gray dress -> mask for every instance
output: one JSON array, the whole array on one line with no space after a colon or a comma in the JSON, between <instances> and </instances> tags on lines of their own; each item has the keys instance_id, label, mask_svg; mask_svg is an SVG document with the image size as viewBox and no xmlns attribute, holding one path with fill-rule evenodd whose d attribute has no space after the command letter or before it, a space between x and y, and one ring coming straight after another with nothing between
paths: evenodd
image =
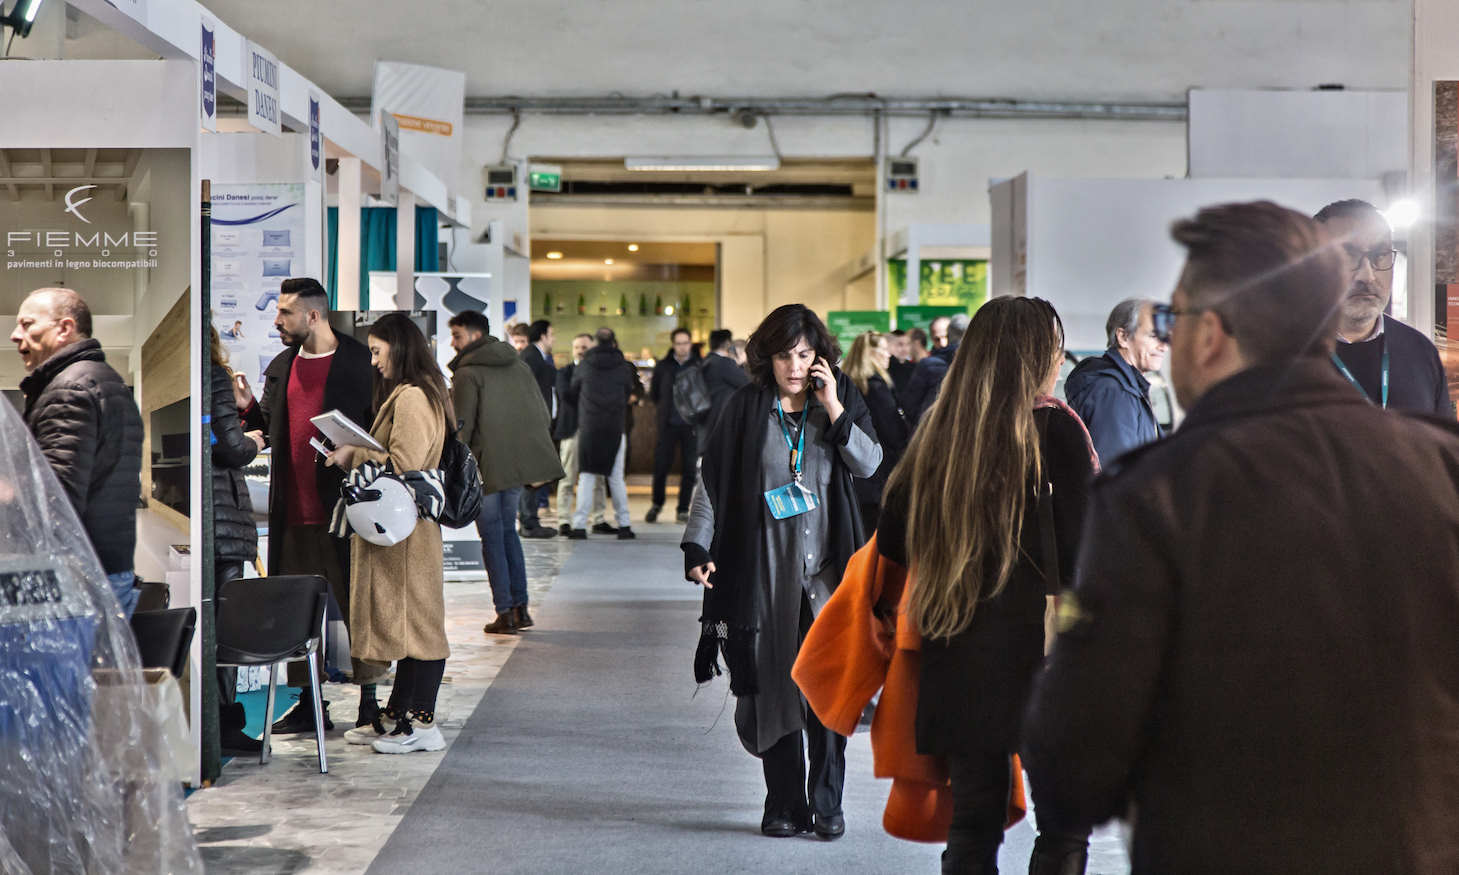
<instances>
[{"instance_id":1,"label":"gray dress","mask_svg":"<svg viewBox=\"0 0 1459 875\"><path fill-rule=\"evenodd\" d=\"M786 735L805 729L805 700L789 675L805 633L802 622L803 603L812 617L819 613L840 573L830 565L828 556L828 514L824 507L780 521L765 511L763 537L765 569L760 577L770 589L759 601L755 658L760 692L737 699L736 724L741 742L751 754L761 754ZM802 484L824 502L829 494L833 465L832 450L838 452L854 477L870 476L881 463L881 446L854 424L846 447L832 447L820 439L830 427L829 417L820 403L812 401L806 425ZM789 450L773 405L768 416L760 467L761 492L776 489L793 481ZM695 487L684 540L710 550L714 532L714 512L701 481ZM798 424L800 413L786 417Z\"/></svg>"}]
</instances>

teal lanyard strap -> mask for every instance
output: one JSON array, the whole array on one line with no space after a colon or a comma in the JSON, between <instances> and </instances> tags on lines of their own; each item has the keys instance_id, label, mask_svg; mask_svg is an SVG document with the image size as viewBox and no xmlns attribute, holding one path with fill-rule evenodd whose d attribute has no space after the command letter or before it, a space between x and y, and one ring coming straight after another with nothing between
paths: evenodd
<instances>
[{"instance_id":1,"label":"teal lanyard strap","mask_svg":"<svg viewBox=\"0 0 1459 875\"><path fill-rule=\"evenodd\" d=\"M798 482L801 478L803 463L803 450L804 446L806 418L808 414L809 398L803 408L799 435L796 444L792 443L785 416L778 398L775 402L775 407L784 439L792 454L792 470Z\"/></svg>"},{"instance_id":2,"label":"teal lanyard strap","mask_svg":"<svg viewBox=\"0 0 1459 875\"><path fill-rule=\"evenodd\" d=\"M1381 407L1386 410L1388 406L1390 379L1390 354L1386 344L1386 333L1381 343L1382 348L1381 369ZM1344 377L1358 390L1365 393L1361 386L1350 370L1334 352L1331 359Z\"/></svg>"}]
</instances>

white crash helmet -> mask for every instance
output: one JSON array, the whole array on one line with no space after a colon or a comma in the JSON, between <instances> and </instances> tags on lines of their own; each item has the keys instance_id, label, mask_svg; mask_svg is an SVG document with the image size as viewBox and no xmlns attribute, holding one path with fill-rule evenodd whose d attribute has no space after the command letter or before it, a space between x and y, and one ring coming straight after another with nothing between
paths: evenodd
<instances>
[{"instance_id":1,"label":"white crash helmet","mask_svg":"<svg viewBox=\"0 0 1459 875\"><path fill-rule=\"evenodd\" d=\"M412 533L418 518L418 509L412 493L404 483L392 474L382 474L363 488L354 491L345 508L346 517L355 534L371 543L382 546L392 546L404 540Z\"/></svg>"}]
</instances>

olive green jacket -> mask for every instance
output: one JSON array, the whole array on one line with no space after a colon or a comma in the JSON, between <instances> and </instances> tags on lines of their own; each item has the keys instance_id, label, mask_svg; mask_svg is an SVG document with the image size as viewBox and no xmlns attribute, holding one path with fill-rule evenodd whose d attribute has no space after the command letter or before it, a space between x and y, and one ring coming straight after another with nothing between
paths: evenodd
<instances>
[{"instance_id":1,"label":"olive green jacket","mask_svg":"<svg viewBox=\"0 0 1459 875\"><path fill-rule=\"evenodd\" d=\"M464 348L449 365L453 373L452 400L460 426L458 437L470 448L478 461L486 495L521 486L555 481L565 474L552 441L550 415L532 372L518 356L512 346L490 335Z\"/></svg>"}]
</instances>

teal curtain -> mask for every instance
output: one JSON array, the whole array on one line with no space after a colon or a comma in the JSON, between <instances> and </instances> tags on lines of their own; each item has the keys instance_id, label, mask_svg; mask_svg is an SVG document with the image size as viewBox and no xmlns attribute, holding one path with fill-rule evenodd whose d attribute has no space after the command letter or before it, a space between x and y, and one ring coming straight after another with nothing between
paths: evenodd
<instances>
[{"instance_id":1,"label":"teal curtain","mask_svg":"<svg viewBox=\"0 0 1459 875\"><path fill-rule=\"evenodd\" d=\"M361 209L360 305L362 310L371 310L368 283L370 271L394 271L396 267L396 230L398 210L388 207L373 207ZM415 211L416 236L415 271L439 271L439 234L437 209L429 207L417 207ZM332 206L328 211L328 229L329 274L326 286L333 307L337 297L338 209Z\"/></svg>"}]
</instances>

